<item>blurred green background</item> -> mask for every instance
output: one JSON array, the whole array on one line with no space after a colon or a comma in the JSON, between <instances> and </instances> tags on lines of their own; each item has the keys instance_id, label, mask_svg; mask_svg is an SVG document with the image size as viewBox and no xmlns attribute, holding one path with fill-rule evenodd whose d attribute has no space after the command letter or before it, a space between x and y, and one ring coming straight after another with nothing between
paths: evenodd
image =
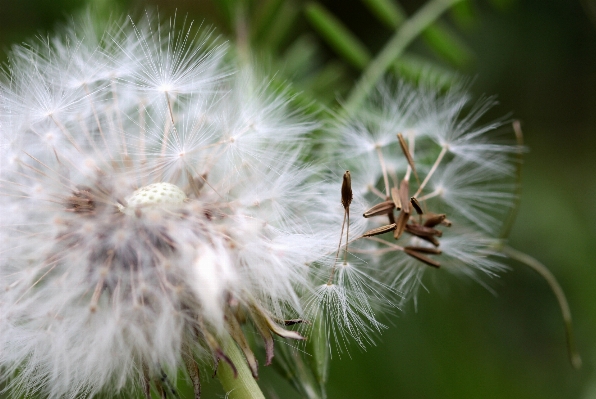
<instances>
[{"instance_id":1,"label":"blurred green background","mask_svg":"<svg viewBox=\"0 0 596 399\"><path fill-rule=\"evenodd\" d=\"M579 372L572 369L567 360L563 325L555 298L542 278L523 266L511 262L511 271L489 282L496 296L472 281L457 280L443 273L430 273L427 281L430 292L420 292L417 312L412 305L388 321L390 328L378 341L378 345L363 352L354 347L350 357L333 358L328 392L330 398L567 398L596 399L596 175L596 1L534 0L475 0L447 14L441 23L457 36L462 45L444 53L432 47L432 32L415 41L408 50L437 66L472 78L471 89L476 95L497 94L500 103L491 116L508 115L521 120L529 151L524 158L522 202L509 244L538 258L556 275L567 294L575 322L576 339L585 364ZM341 56L320 36L303 12L306 2L268 0L254 18L274 30L257 32L252 40L256 57L263 66L296 82L297 89L330 104L339 96L344 96L359 72L357 64ZM4 61L11 44L23 42L35 34L48 32L85 8L90 2L71 0L0 0L0 58ZM165 0L158 1L110 0L91 2L99 18L157 7L162 17L177 13L218 26L219 32L233 39L237 35L225 4L245 4L247 13L251 13L250 2L235 1ZM336 0L320 2L350 29L374 56L391 34L391 30L378 22L362 0ZM275 398L299 397L270 369L262 368L261 382L266 395ZM225 396L217 381L204 376L205 398ZM266 25L269 9L282 14L291 24ZM313 52L308 65L317 64L319 71L301 70L301 52ZM424 2L410 0L400 2L409 16Z\"/></svg>"}]
</instances>

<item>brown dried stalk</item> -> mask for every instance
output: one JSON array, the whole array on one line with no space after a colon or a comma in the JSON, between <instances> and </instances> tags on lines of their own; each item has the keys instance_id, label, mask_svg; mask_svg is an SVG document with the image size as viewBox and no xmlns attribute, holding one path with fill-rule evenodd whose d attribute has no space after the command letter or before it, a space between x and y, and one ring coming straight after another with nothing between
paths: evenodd
<instances>
[{"instance_id":1,"label":"brown dried stalk","mask_svg":"<svg viewBox=\"0 0 596 399\"><path fill-rule=\"evenodd\" d=\"M346 225L346 221L347 219L346 240L346 247L344 253L344 263L347 263L347 258L349 239L349 208L351 203L353 199L353 194L351 186L351 177L350 173L347 169L343 176L341 191L341 202L344 209L344 215L338 247L334 263L328 280L328 284L332 284L335 271L336 267L336 263L339 257L343 236L343 232Z\"/></svg>"},{"instance_id":2,"label":"brown dried stalk","mask_svg":"<svg viewBox=\"0 0 596 399\"><path fill-rule=\"evenodd\" d=\"M424 255L419 252L408 247L406 247L405 249L404 247L404 252L408 255L428 265L433 267L438 268L440 267L440 263Z\"/></svg>"}]
</instances>

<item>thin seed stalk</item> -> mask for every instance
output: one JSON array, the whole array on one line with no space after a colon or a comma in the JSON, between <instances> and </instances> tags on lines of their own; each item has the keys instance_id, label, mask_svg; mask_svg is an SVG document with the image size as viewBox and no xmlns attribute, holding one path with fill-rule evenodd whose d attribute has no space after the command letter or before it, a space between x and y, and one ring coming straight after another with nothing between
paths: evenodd
<instances>
[{"instance_id":1,"label":"thin seed stalk","mask_svg":"<svg viewBox=\"0 0 596 399\"><path fill-rule=\"evenodd\" d=\"M504 246L501 251L511 258L531 268L546 280L555 295L562 314L566 335L568 353L570 362L575 369L580 369L582 365L582 360L577 350L574 339L571 312L565 295L563 290L553 274L547 267L531 256L508 246Z\"/></svg>"},{"instance_id":2,"label":"thin seed stalk","mask_svg":"<svg viewBox=\"0 0 596 399\"><path fill-rule=\"evenodd\" d=\"M384 181L386 193L386 197L389 198L390 196L390 189L387 170L382 152L381 147L376 148L383 174Z\"/></svg>"},{"instance_id":3,"label":"thin seed stalk","mask_svg":"<svg viewBox=\"0 0 596 399\"><path fill-rule=\"evenodd\" d=\"M260 389L249 368L246 359L230 335L226 334L223 338L221 345L224 353L226 354L237 369L237 376L234 375L234 372L228 363L224 361L220 361L217 370L217 376L229 399L266 399Z\"/></svg>"},{"instance_id":4,"label":"thin seed stalk","mask_svg":"<svg viewBox=\"0 0 596 399\"><path fill-rule=\"evenodd\" d=\"M407 46L447 10L463 0L432 0L427 3L414 15L405 22L393 35L381 51L368 65L361 76L358 82L352 90L345 104L344 110L350 115L360 106L362 102L398 57L402 55Z\"/></svg>"},{"instance_id":5,"label":"thin seed stalk","mask_svg":"<svg viewBox=\"0 0 596 399\"><path fill-rule=\"evenodd\" d=\"M330 285L333 283L333 280L336 268L337 261L338 261L341 248L341 246L343 238L343 234L345 226L347 215L347 207L344 212L344 216L341 229L340 239L335 259L327 284Z\"/></svg>"},{"instance_id":6,"label":"thin seed stalk","mask_svg":"<svg viewBox=\"0 0 596 399\"><path fill-rule=\"evenodd\" d=\"M420 185L416 193L415 193L413 197L417 198L422 192L428 182L436 170L443 158L447 151L447 147L444 146L441 151L439 155L424 180Z\"/></svg>"}]
</instances>

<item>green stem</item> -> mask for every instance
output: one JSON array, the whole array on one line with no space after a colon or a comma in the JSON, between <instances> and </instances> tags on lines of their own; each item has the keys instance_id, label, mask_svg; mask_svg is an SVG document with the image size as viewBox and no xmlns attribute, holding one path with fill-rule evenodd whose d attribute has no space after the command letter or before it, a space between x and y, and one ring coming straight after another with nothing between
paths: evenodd
<instances>
[{"instance_id":1,"label":"green stem","mask_svg":"<svg viewBox=\"0 0 596 399\"><path fill-rule=\"evenodd\" d=\"M515 260L528 266L540 275L546 280L557 299L562 315L564 321L569 358L572 365L575 369L581 368L582 362L581 358L576 348L573 333L571 312L565 295L561 287L553 274L544 265L534 258L526 254L508 246L502 248L503 253Z\"/></svg>"},{"instance_id":2,"label":"green stem","mask_svg":"<svg viewBox=\"0 0 596 399\"><path fill-rule=\"evenodd\" d=\"M349 114L356 110L362 102L394 62L404 51L410 43L447 10L454 5L463 0L432 0L427 3L414 15L405 22L394 34L381 51L367 67L352 90L344 106L346 112Z\"/></svg>"},{"instance_id":3,"label":"green stem","mask_svg":"<svg viewBox=\"0 0 596 399\"><path fill-rule=\"evenodd\" d=\"M223 338L222 346L222 350L234 365L237 371L236 377L232 368L227 362L220 360L217 371L217 376L220 382L227 394L229 399L265 399L265 398L256 381L253 377L244 356L230 335L226 334Z\"/></svg>"}]
</instances>

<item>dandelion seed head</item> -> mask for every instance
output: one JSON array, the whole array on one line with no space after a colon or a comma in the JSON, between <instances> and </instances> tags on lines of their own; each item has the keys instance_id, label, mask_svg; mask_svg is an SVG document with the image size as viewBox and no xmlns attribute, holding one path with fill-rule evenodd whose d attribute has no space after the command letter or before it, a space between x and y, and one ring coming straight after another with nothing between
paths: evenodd
<instances>
[{"instance_id":1,"label":"dandelion seed head","mask_svg":"<svg viewBox=\"0 0 596 399\"><path fill-rule=\"evenodd\" d=\"M201 36L150 19L143 23L121 22L113 24L102 37L79 37L77 26L67 29L62 36L29 48L18 48L0 86L0 141L2 145L0 200L3 215L0 232L0 354L1 379L12 396L39 393L48 397L90 397L102 392L119 393L146 380L160 380L163 370L176 370L187 352L205 365L222 353L218 343L223 333L240 342L242 338L230 326L243 310L261 326L284 337L302 339L298 333L285 330L277 324L302 313L302 294L309 290L309 265L332 252L336 240L326 227L338 217L328 213L327 187L316 179L317 168L300 164L304 139L317 125L292 108L287 93L274 94L253 70L243 70L233 77L223 58L224 47L212 43L211 33Z\"/></svg>"},{"instance_id":2,"label":"dandelion seed head","mask_svg":"<svg viewBox=\"0 0 596 399\"><path fill-rule=\"evenodd\" d=\"M495 131L503 122L497 121L481 125L480 121L485 112L496 103L493 98L483 99L473 106L469 94L457 87L442 94L425 87L414 87L404 83L384 82L359 110L338 123L335 129L339 142L333 159L351 172L358 195L373 211L386 202L391 210L366 219L366 229L373 232L376 228L392 232L370 238L367 243L357 239L351 245L352 257L358 257L376 268L369 271L370 277L386 284L401 294L396 303L403 304L405 300L414 297L423 283L424 274L436 268L481 280L482 275L494 276L504 269L494 250L500 231L515 198L512 173L514 166L512 154L521 151L519 147L498 139Z\"/></svg>"}]
</instances>

